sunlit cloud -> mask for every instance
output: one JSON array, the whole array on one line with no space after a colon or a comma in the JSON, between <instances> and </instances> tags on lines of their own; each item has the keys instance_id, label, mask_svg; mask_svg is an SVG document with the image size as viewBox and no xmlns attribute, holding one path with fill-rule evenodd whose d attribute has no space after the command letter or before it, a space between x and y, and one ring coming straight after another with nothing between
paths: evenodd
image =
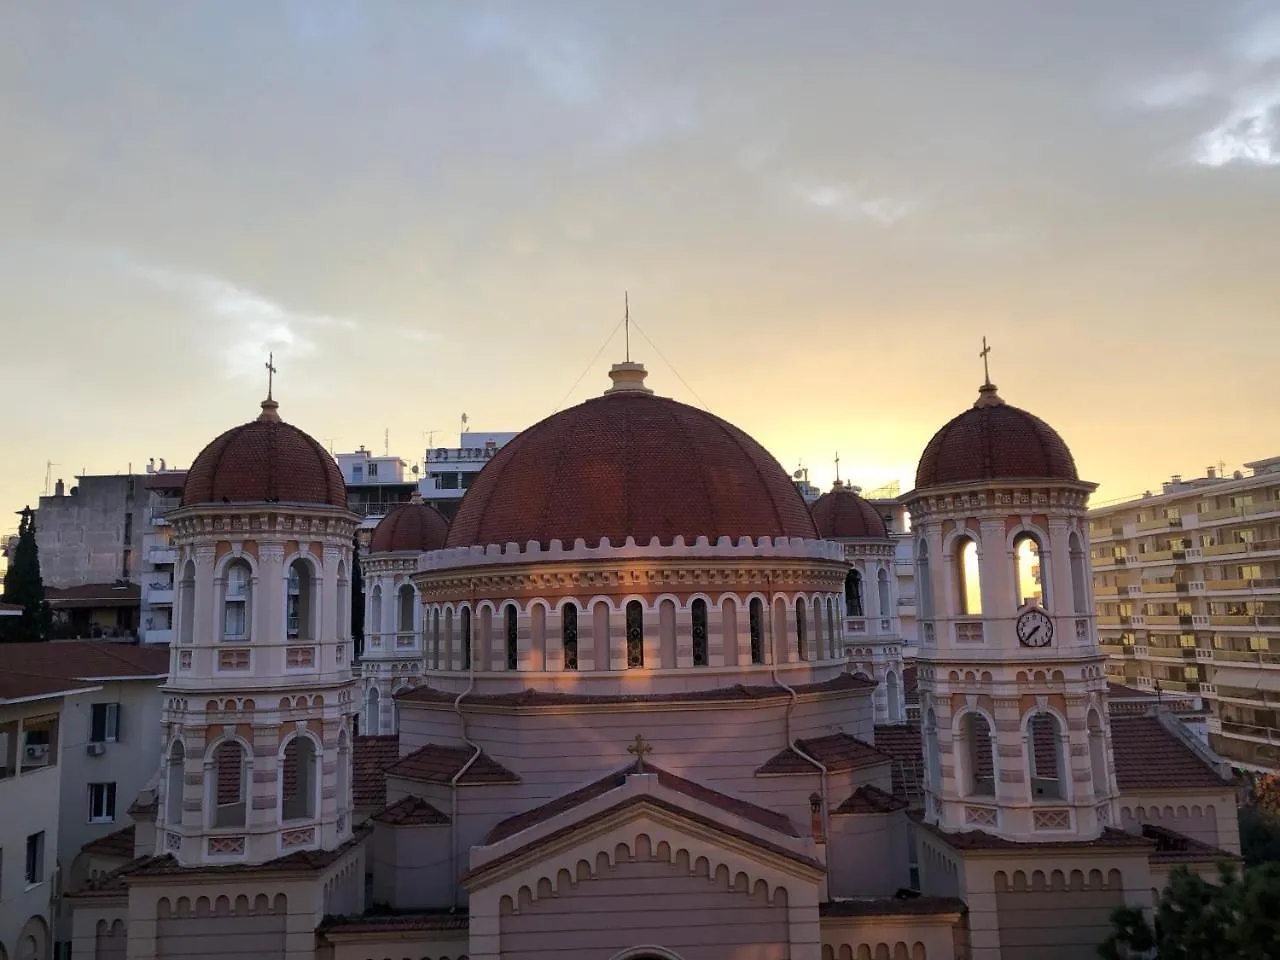
<instances>
[{"instance_id":1,"label":"sunlit cloud","mask_svg":"<svg viewBox=\"0 0 1280 960\"><path fill-rule=\"evenodd\" d=\"M813 182L797 181L790 184L790 193L811 208L849 221L870 221L883 226L891 226L908 217L917 207L916 201L881 194L870 190L865 185L840 182Z\"/></svg>"},{"instance_id":2,"label":"sunlit cloud","mask_svg":"<svg viewBox=\"0 0 1280 960\"><path fill-rule=\"evenodd\" d=\"M1202 100L1216 92L1215 80L1207 70L1199 69L1160 78L1152 82L1138 86L1131 92L1131 98L1137 105L1152 109L1167 109L1187 106Z\"/></svg>"},{"instance_id":3,"label":"sunlit cloud","mask_svg":"<svg viewBox=\"0 0 1280 960\"><path fill-rule=\"evenodd\" d=\"M1256 91L1240 98L1240 103L1222 123L1202 135L1197 142L1193 155L1194 162L1211 167L1221 167L1236 163L1264 166L1280 166L1280 123L1276 120L1280 111L1280 83L1266 91Z\"/></svg>"}]
</instances>

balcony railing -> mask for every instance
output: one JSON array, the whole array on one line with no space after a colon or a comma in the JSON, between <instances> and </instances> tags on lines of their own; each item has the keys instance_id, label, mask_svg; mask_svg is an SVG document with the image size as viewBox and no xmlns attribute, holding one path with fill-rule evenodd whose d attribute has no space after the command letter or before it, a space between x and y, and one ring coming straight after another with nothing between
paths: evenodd
<instances>
[{"instance_id":1,"label":"balcony railing","mask_svg":"<svg viewBox=\"0 0 1280 960\"><path fill-rule=\"evenodd\" d=\"M1242 737L1271 744L1280 744L1280 731L1275 728L1242 723L1223 719L1221 723L1221 732L1226 735Z\"/></svg>"}]
</instances>

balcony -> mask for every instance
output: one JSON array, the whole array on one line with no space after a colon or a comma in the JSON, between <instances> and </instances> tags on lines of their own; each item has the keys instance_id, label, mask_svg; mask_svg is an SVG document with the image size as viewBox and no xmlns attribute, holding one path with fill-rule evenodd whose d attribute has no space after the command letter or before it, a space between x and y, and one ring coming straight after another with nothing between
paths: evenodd
<instances>
[{"instance_id":1,"label":"balcony","mask_svg":"<svg viewBox=\"0 0 1280 960\"><path fill-rule=\"evenodd\" d=\"M1223 719L1221 723L1221 731L1224 735L1238 737L1258 742L1272 744L1280 744L1280 730L1271 727L1249 724Z\"/></svg>"},{"instance_id":2,"label":"balcony","mask_svg":"<svg viewBox=\"0 0 1280 960\"><path fill-rule=\"evenodd\" d=\"M1141 585L1142 592L1150 594L1161 593L1171 593L1176 592L1177 585L1170 581L1156 581L1144 581Z\"/></svg>"},{"instance_id":3,"label":"balcony","mask_svg":"<svg viewBox=\"0 0 1280 960\"><path fill-rule=\"evenodd\" d=\"M1251 627L1255 626L1255 617L1248 615L1211 615L1208 617L1209 625L1216 627Z\"/></svg>"},{"instance_id":4,"label":"balcony","mask_svg":"<svg viewBox=\"0 0 1280 960\"><path fill-rule=\"evenodd\" d=\"M170 628L148 628L142 631L141 642L145 644L172 644L174 641L174 631Z\"/></svg>"},{"instance_id":5,"label":"balcony","mask_svg":"<svg viewBox=\"0 0 1280 960\"><path fill-rule=\"evenodd\" d=\"M1205 588L1210 591L1222 591L1245 590L1249 588L1251 581L1242 579L1226 579L1222 580L1205 580Z\"/></svg>"},{"instance_id":6,"label":"balcony","mask_svg":"<svg viewBox=\"0 0 1280 960\"><path fill-rule=\"evenodd\" d=\"M1170 518L1160 517L1138 523L1135 528L1138 533L1147 532L1181 526L1181 518Z\"/></svg>"},{"instance_id":7,"label":"balcony","mask_svg":"<svg viewBox=\"0 0 1280 960\"><path fill-rule=\"evenodd\" d=\"M173 605L174 599L174 589L172 584L152 584L147 589L145 593L145 602L153 606Z\"/></svg>"},{"instance_id":8,"label":"balcony","mask_svg":"<svg viewBox=\"0 0 1280 960\"><path fill-rule=\"evenodd\" d=\"M1230 555L1243 554L1247 552L1247 544L1240 542L1236 543L1207 545L1202 547L1202 551L1205 556L1225 556Z\"/></svg>"},{"instance_id":9,"label":"balcony","mask_svg":"<svg viewBox=\"0 0 1280 960\"><path fill-rule=\"evenodd\" d=\"M1177 615L1147 615L1146 619L1149 626L1175 626L1180 624L1180 617Z\"/></svg>"},{"instance_id":10,"label":"balcony","mask_svg":"<svg viewBox=\"0 0 1280 960\"><path fill-rule=\"evenodd\" d=\"M147 561L154 566L174 565L178 559L178 550L174 547L151 547L147 553Z\"/></svg>"},{"instance_id":11,"label":"balcony","mask_svg":"<svg viewBox=\"0 0 1280 960\"><path fill-rule=\"evenodd\" d=\"M1147 563L1167 562L1173 560L1175 551L1171 550L1151 551L1137 555L1136 562Z\"/></svg>"},{"instance_id":12,"label":"balcony","mask_svg":"<svg viewBox=\"0 0 1280 960\"><path fill-rule=\"evenodd\" d=\"M1099 626L1116 626L1121 625L1122 621L1130 618L1123 618L1117 615L1099 615L1095 618Z\"/></svg>"},{"instance_id":13,"label":"balcony","mask_svg":"<svg viewBox=\"0 0 1280 960\"><path fill-rule=\"evenodd\" d=\"M1100 645L1101 650L1108 655L1120 656L1124 654L1126 648L1124 644L1120 643L1106 642L1102 642Z\"/></svg>"},{"instance_id":14,"label":"balcony","mask_svg":"<svg viewBox=\"0 0 1280 960\"><path fill-rule=\"evenodd\" d=\"M1094 588L1095 595L1102 596L1118 595L1120 588L1118 585L1099 585Z\"/></svg>"}]
</instances>

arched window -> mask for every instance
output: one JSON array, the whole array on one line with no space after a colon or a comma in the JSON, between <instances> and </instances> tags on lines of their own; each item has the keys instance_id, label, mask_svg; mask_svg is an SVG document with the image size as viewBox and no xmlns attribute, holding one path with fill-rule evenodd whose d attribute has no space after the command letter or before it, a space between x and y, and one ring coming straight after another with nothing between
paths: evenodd
<instances>
[{"instance_id":1,"label":"arched window","mask_svg":"<svg viewBox=\"0 0 1280 960\"><path fill-rule=\"evenodd\" d=\"M924 728L925 738L926 768L929 788L931 792L941 794L942 788L941 759L940 761L938 730L936 715L933 709L929 708L926 712Z\"/></svg>"},{"instance_id":2,"label":"arched window","mask_svg":"<svg viewBox=\"0 0 1280 960\"><path fill-rule=\"evenodd\" d=\"M351 634L350 602L352 586L347 577L345 561L340 561L337 567L335 604L336 634L338 640L347 640Z\"/></svg>"},{"instance_id":3,"label":"arched window","mask_svg":"<svg viewBox=\"0 0 1280 960\"><path fill-rule=\"evenodd\" d=\"M380 695L377 688L372 686L367 690L364 715L363 732L367 735L380 735Z\"/></svg>"},{"instance_id":4,"label":"arched window","mask_svg":"<svg viewBox=\"0 0 1280 960\"><path fill-rule=\"evenodd\" d=\"M898 676L894 670L889 670L886 675L886 690L888 719L890 723L896 723L901 721L900 698L900 686Z\"/></svg>"},{"instance_id":5,"label":"arched window","mask_svg":"<svg viewBox=\"0 0 1280 960\"><path fill-rule=\"evenodd\" d=\"M751 599L749 606L749 623L751 664L756 665L764 664L764 633L763 604L761 599L757 597Z\"/></svg>"},{"instance_id":6,"label":"arched window","mask_svg":"<svg viewBox=\"0 0 1280 960\"><path fill-rule=\"evenodd\" d=\"M966 795L977 796L995 796L995 775L994 746L991 727L985 716L975 711L970 711L961 718L961 729L966 748L963 776L963 788Z\"/></svg>"},{"instance_id":7,"label":"arched window","mask_svg":"<svg viewBox=\"0 0 1280 960\"><path fill-rule=\"evenodd\" d=\"M891 601L889 578L886 570L882 568L877 572L877 594L879 613L880 617L885 618L892 616L893 612Z\"/></svg>"},{"instance_id":8,"label":"arched window","mask_svg":"<svg viewBox=\"0 0 1280 960\"><path fill-rule=\"evenodd\" d=\"M454 653L455 649L454 636L454 612L451 607L444 610L442 639L444 647L443 652L443 669L450 670L459 669L455 664Z\"/></svg>"},{"instance_id":9,"label":"arched window","mask_svg":"<svg viewBox=\"0 0 1280 960\"><path fill-rule=\"evenodd\" d=\"M314 621L315 607L315 579L311 567L307 561L298 558L290 565L287 590L287 636L291 639L313 639L318 635Z\"/></svg>"},{"instance_id":10,"label":"arched window","mask_svg":"<svg viewBox=\"0 0 1280 960\"><path fill-rule=\"evenodd\" d=\"M518 617L517 610L514 604L507 604L504 609L504 614L506 665L506 670L513 671L518 670Z\"/></svg>"},{"instance_id":11,"label":"arched window","mask_svg":"<svg viewBox=\"0 0 1280 960\"><path fill-rule=\"evenodd\" d=\"M462 606L460 616L460 624L462 665L463 669L470 670L472 665L471 634L471 609L467 606Z\"/></svg>"},{"instance_id":12,"label":"arched window","mask_svg":"<svg viewBox=\"0 0 1280 960\"><path fill-rule=\"evenodd\" d=\"M382 615L382 590L381 585L375 585L372 591L370 603L370 618L369 629L365 632L380 640L383 632Z\"/></svg>"},{"instance_id":13,"label":"arched window","mask_svg":"<svg viewBox=\"0 0 1280 960\"><path fill-rule=\"evenodd\" d=\"M281 771L281 810L283 820L311 819L315 816L317 785L317 755L314 740L296 733L286 744Z\"/></svg>"},{"instance_id":14,"label":"arched window","mask_svg":"<svg viewBox=\"0 0 1280 960\"><path fill-rule=\"evenodd\" d=\"M415 592L413 587L407 583L399 588L397 597L398 603L398 622L397 629L400 634L412 634L415 629Z\"/></svg>"},{"instance_id":15,"label":"arched window","mask_svg":"<svg viewBox=\"0 0 1280 960\"><path fill-rule=\"evenodd\" d=\"M812 602L812 622L815 645L815 659L822 659L825 655L826 642L828 638L823 636L823 623L820 599L814 598Z\"/></svg>"},{"instance_id":16,"label":"arched window","mask_svg":"<svg viewBox=\"0 0 1280 960\"><path fill-rule=\"evenodd\" d=\"M176 829L182 825L185 778L185 750L180 740L175 740L170 749L168 756L166 795L166 825Z\"/></svg>"},{"instance_id":17,"label":"arched window","mask_svg":"<svg viewBox=\"0 0 1280 960\"><path fill-rule=\"evenodd\" d=\"M563 604L561 615L562 643L563 653L563 670L578 670L578 608L573 602Z\"/></svg>"},{"instance_id":18,"label":"arched window","mask_svg":"<svg viewBox=\"0 0 1280 960\"><path fill-rule=\"evenodd\" d=\"M847 572L845 580L845 600L846 616L855 617L863 617L862 580L860 572L854 568Z\"/></svg>"},{"instance_id":19,"label":"arched window","mask_svg":"<svg viewBox=\"0 0 1280 960\"><path fill-rule=\"evenodd\" d=\"M250 637L251 570L246 561L234 560L227 565L224 574L224 591L222 636L225 641L244 641Z\"/></svg>"},{"instance_id":20,"label":"arched window","mask_svg":"<svg viewBox=\"0 0 1280 960\"><path fill-rule=\"evenodd\" d=\"M703 599L695 599L691 606L691 629L693 666L708 666L708 645L707 604Z\"/></svg>"},{"instance_id":21,"label":"arched window","mask_svg":"<svg viewBox=\"0 0 1280 960\"><path fill-rule=\"evenodd\" d=\"M829 642L829 655L832 660L839 656L839 639L834 611L834 602L828 597L826 604L827 627Z\"/></svg>"},{"instance_id":22,"label":"arched window","mask_svg":"<svg viewBox=\"0 0 1280 960\"><path fill-rule=\"evenodd\" d=\"M1062 761L1061 729L1057 718L1052 714L1039 710L1031 716L1027 729L1030 772L1033 799L1065 799L1065 790L1062 775L1065 766Z\"/></svg>"},{"instance_id":23,"label":"arched window","mask_svg":"<svg viewBox=\"0 0 1280 960\"><path fill-rule=\"evenodd\" d=\"M633 600L627 603L625 614L626 620L626 652L628 668L644 668L644 625L643 606L639 600Z\"/></svg>"},{"instance_id":24,"label":"arched window","mask_svg":"<svg viewBox=\"0 0 1280 960\"><path fill-rule=\"evenodd\" d=\"M215 748L212 757L212 775L205 780L211 785L212 799L212 827L238 827L246 825L247 801L247 756L241 744L233 740L225 740Z\"/></svg>"},{"instance_id":25,"label":"arched window","mask_svg":"<svg viewBox=\"0 0 1280 960\"><path fill-rule=\"evenodd\" d=\"M438 608L433 608L431 615L431 623L432 669L441 669L441 663L440 613Z\"/></svg>"},{"instance_id":26,"label":"arched window","mask_svg":"<svg viewBox=\"0 0 1280 960\"><path fill-rule=\"evenodd\" d=\"M179 644L190 644L194 642L195 564L189 560L184 567L180 584L178 599L179 607Z\"/></svg>"},{"instance_id":27,"label":"arched window","mask_svg":"<svg viewBox=\"0 0 1280 960\"><path fill-rule=\"evenodd\" d=\"M1106 756L1106 738L1105 731L1097 710L1091 710L1088 717L1089 754L1094 798L1101 798L1109 793L1108 766Z\"/></svg>"},{"instance_id":28,"label":"arched window","mask_svg":"<svg viewBox=\"0 0 1280 960\"><path fill-rule=\"evenodd\" d=\"M958 612L963 615L978 616L982 615L982 601L978 547L976 541L968 537L962 537L957 541L956 568L956 577Z\"/></svg>"},{"instance_id":29,"label":"arched window","mask_svg":"<svg viewBox=\"0 0 1280 960\"><path fill-rule=\"evenodd\" d=\"M1073 598L1073 611L1077 614L1089 614L1088 587L1089 570L1087 556L1078 533L1073 531L1070 535L1068 542Z\"/></svg>"},{"instance_id":30,"label":"arched window","mask_svg":"<svg viewBox=\"0 0 1280 960\"><path fill-rule=\"evenodd\" d=\"M919 603L919 614L922 619L931 620L934 616L934 603L929 552L927 541L923 539L918 540L916 566L916 590Z\"/></svg>"},{"instance_id":31,"label":"arched window","mask_svg":"<svg viewBox=\"0 0 1280 960\"><path fill-rule=\"evenodd\" d=\"M804 601L797 598L795 605L796 638L798 659L802 661L808 659L806 611Z\"/></svg>"},{"instance_id":32,"label":"arched window","mask_svg":"<svg viewBox=\"0 0 1280 960\"><path fill-rule=\"evenodd\" d=\"M1045 582L1041 545L1036 537L1029 533L1021 533L1014 540L1014 564L1016 599L1018 608L1028 605L1045 606L1043 586Z\"/></svg>"},{"instance_id":33,"label":"arched window","mask_svg":"<svg viewBox=\"0 0 1280 960\"><path fill-rule=\"evenodd\" d=\"M345 729L340 732L337 755L336 788L337 810L341 813L351 808L350 788L352 767L353 763L349 737Z\"/></svg>"}]
</instances>

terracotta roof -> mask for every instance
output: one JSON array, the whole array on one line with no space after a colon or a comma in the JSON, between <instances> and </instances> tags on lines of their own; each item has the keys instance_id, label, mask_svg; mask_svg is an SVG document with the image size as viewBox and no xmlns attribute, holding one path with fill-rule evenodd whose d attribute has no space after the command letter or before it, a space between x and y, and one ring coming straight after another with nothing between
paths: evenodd
<instances>
[{"instance_id":1,"label":"terracotta roof","mask_svg":"<svg viewBox=\"0 0 1280 960\"><path fill-rule=\"evenodd\" d=\"M387 801L385 774L399 759L398 735L363 735L354 738L352 755L353 763L353 775L352 784L354 805L358 809L374 809L384 807Z\"/></svg>"},{"instance_id":2,"label":"terracotta roof","mask_svg":"<svg viewBox=\"0 0 1280 960\"><path fill-rule=\"evenodd\" d=\"M919 723L876 726L874 732L876 747L892 756L892 793L914 807L924 804L922 784L924 772L923 742Z\"/></svg>"},{"instance_id":3,"label":"terracotta roof","mask_svg":"<svg viewBox=\"0 0 1280 960\"><path fill-rule=\"evenodd\" d=\"M466 700L467 704L481 704L486 706L545 707L572 705L633 703L683 703L765 701L790 698L790 694L780 687L770 685L748 686L740 685L666 694L641 693L614 695L549 692L530 689L507 694L469 694ZM815 684L797 685L794 690L800 695L875 689L874 682L846 674L841 674L831 680ZM440 690L427 686L422 686L396 696L398 702L446 703L452 705L457 698L457 692Z\"/></svg>"},{"instance_id":4,"label":"terracotta roof","mask_svg":"<svg viewBox=\"0 0 1280 960\"><path fill-rule=\"evenodd\" d=\"M168 648L157 648L101 641L57 641L7 644L4 648L4 670L0 672L0 700L16 700L48 696L63 692L91 689L96 681L136 677L167 677L169 664Z\"/></svg>"},{"instance_id":5,"label":"terracotta roof","mask_svg":"<svg viewBox=\"0 0 1280 960\"><path fill-rule=\"evenodd\" d=\"M144 483L144 489L181 490L186 480L187 471L167 470L166 471L148 475Z\"/></svg>"},{"instance_id":6,"label":"terracotta roof","mask_svg":"<svg viewBox=\"0 0 1280 960\"><path fill-rule=\"evenodd\" d=\"M335 460L316 440L297 428L280 420L271 401L265 401L259 418L226 431L207 445L195 459L188 471L181 502L183 506L224 502L273 502L328 505L347 509L347 499L345 482Z\"/></svg>"},{"instance_id":7,"label":"terracotta roof","mask_svg":"<svg viewBox=\"0 0 1280 960\"><path fill-rule=\"evenodd\" d=\"M127 880L138 878L163 877L188 873L197 875L278 872L309 872L323 868L344 856L351 848L363 842L371 828L367 823L354 828L351 838L332 850L300 851L262 863L240 863L206 866L184 867L171 855L140 857L104 878L108 882L117 875Z\"/></svg>"},{"instance_id":8,"label":"terracotta roof","mask_svg":"<svg viewBox=\"0 0 1280 960\"><path fill-rule=\"evenodd\" d=\"M369 552L374 554L387 552L436 550L444 546L448 531L448 522L435 508L417 499L396 505L385 515L375 528L370 541Z\"/></svg>"},{"instance_id":9,"label":"terracotta roof","mask_svg":"<svg viewBox=\"0 0 1280 960\"><path fill-rule=\"evenodd\" d=\"M955 913L966 913L968 908L964 901L958 898L927 896L905 896L901 897L866 899L838 899L819 904L819 915L823 917L922 916Z\"/></svg>"},{"instance_id":10,"label":"terracotta roof","mask_svg":"<svg viewBox=\"0 0 1280 960\"><path fill-rule=\"evenodd\" d=\"M1224 861L1241 860L1240 856L1166 828L1150 824L1142 824L1142 836L1156 842L1156 849L1149 859L1159 862L1197 861L1212 861L1216 863Z\"/></svg>"},{"instance_id":11,"label":"terracotta roof","mask_svg":"<svg viewBox=\"0 0 1280 960\"><path fill-rule=\"evenodd\" d=\"M621 787L625 785L627 777L637 771L633 764L545 804L500 821L482 841L487 845L495 843ZM656 775L660 785L785 835L795 837L800 836L789 818L779 813L727 795L713 789L677 776L646 762L643 772Z\"/></svg>"},{"instance_id":12,"label":"terracotta roof","mask_svg":"<svg viewBox=\"0 0 1280 960\"><path fill-rule=\"evenodd\" d=\"M873 746L845 733L839 733L819 738L798 740L797 744L801 750L821 763L831 772L859 769L890 762L892 757ZM756 770L756 775L812 774L816 772L814 765L790 748L785 748Z\"/></svg>"},{"instance_id":13,"label":"terracotta roof","mask_svg":"<svg viewBox=\"0 0 1280 960\"><path fill-rule=\"evenodd\" d=\"M918 825L942 839L955 850L1063 850L1110 848L1151 848L1156 845L1149 839L1114 828L1105 828L1097 838L1031 842L1010 840L979 830L952 832L945 831L935 825L926 823L917 811L909 814Z\"/></svg>"},{"instance_id":14,"label":"terracotta roof","mask_svg":"<svg viewBox=\"0 0 1280 960\"><path fill-rule=\"evenodd\" d=\"M1212 767L1174 733L1166 728L1157 716L1112 716L1111 721L1111 738L1118 785L1121 791L1132 791L1156 789L1228 789L1229 785Z\"/></svg>"},{"instance_id":15,"label":"terracotta roof","mask_svg":"<svg viewBox=\"0 0 1280 960\"><path fill-rule=\"evenodd\" d=\"M888 535L884 521L873 505L857 494L851 487L838 486L820 497L811 505L810 510L820 536L825 539L863 538L886 539Z\"/></svg>"},{"instance_id":16,"label":"terracotta roof","mask_svg":"<svg viewBox=\"0 0 1280 960\"><path fill-rule=\"evenodd\" d=\"M135 800L127 810L128 814L136 819L141 818L149 818L154 819L158 813L159 803L158 796L152 791L147 799Z\"/></svg>"},{"instance_id":17,"label":"terracotta roof","mask_svg":"<svg viewBox=\"0 0 1280 960\"><path fill-rule=\"evenodd\" d=\"M787 473L768 452L744 432L714 415L681 403L641 392L627 391L604 395L555 414L527 429L501 448L476 477L449 528L449 547L559 540L569 548L580 538L593 546L605 537L618 546L631 537L645 546L654 538L665 544L682 535L688 544L703 535L713 543L720 537L818 537L812 517Z\"/></svg>"},{"instance_id":18,"label":"terracotta roof","mask_svg":"<svg viewBox=\"0 0 1280 960\"><path fill-rule=\"evenodd\" d=\"M991 384L980 388L979 398L972 407L945 424L927 444L917 467L916 488L921 489L959 483L1019 479L1079 480L1072 454L1062 438L1045 422L1023 410L1004 403Z\"/></svg>"},{"instance_id":19,"label":"terracotta roof","mask_svg":"<svg viewBox=\"0 0 1280 960\"><path fill-rule=\"evenodd\" d=\"M833 815L861 814L870 813L875 814L890 813L908 808L907 801L888 793L873 785L864 785L855 790L842 804L832 811Z\"/></svg>"},{"instance_id":20,"label":"terracotta roof","mask_svg":"<svg viewBox=\"0 0 1280 960\"><path fill-rule=\"evenodd\" d=\"M1153 691L1146 691L1126 685L1113 682L1107 682L1108 698L1119 699L1139 698L1155 700L1158 699L1156 695Z\"/></svg>"},{"instance_id":21,"label":"terracotta roof","mask_svg":"<svg viewBox=\"0 0 1280 960\"><path fill-rule=\"evenodd\" d=\"M33 674L7 668L0 672L0 702L45 698L61 694L93 689L95 685L90 683L48 676L43 674ZM18 644L6 644L6 654L8 647Z\"/></svg>"},{"instance_id":22,"label":"terracotta roof","mask_svg":"<svg viewBox=\"0 0 1280 960\"><path fill-rule=\"evenodd\" d=\"M136 828L134 824L84 844L81 848L83 852L98 856L117 857L132 860L134 855Z\"/></svg>"},{"instance_id":23,"label":"terracotta roof","mask_svg":"<svg viewBox=\"0 0 1280 960\"><path fill-rule=\"evenodd\" d=\"M372 820L392 826L444 825L450 823L450 818L424 799L416 796L407 796L372 816Z\"/></svg>"},{"instance_id":24,"label":"terracotta roof","mask_svg":"<svg viewBox=\"0 0 1280 960\"><path fill-rule=\"evenodd\" d=\"M135 583L103 583L101 584L84 584L67 587L45 587L45 598L52 608L84 608L118 606L132 606L140 604L140 585Z\"/></svg>"},{"instance_id":25,"label":"terracotta roof","mask_svg":"<svg viewBox=\"0 0 1280 960\"><path fill-rule=\"evenodd\" d=\"M406 932L465 931L469 929L469 917L466 907L461 907L454 911L445 910L408 913L368 913L356 916L326 917L318 929L320 933L349 933Z\"/></svg>"},{"instance_id":26,"label":"terracotta roof","mask_svg":"<svg viewBox=\"0 0 1280 960\"><path fill-rule=\"evenodd\" d=\"M425 782L448 784L467 764L474 752L469 746L451 746L429 743L402 758L385 772L388 776ZM459 783L469 785L488 783L515 783L520 781L517 775L481 752L477 760L472 763Z\"/></svg>"}]
</instances>

